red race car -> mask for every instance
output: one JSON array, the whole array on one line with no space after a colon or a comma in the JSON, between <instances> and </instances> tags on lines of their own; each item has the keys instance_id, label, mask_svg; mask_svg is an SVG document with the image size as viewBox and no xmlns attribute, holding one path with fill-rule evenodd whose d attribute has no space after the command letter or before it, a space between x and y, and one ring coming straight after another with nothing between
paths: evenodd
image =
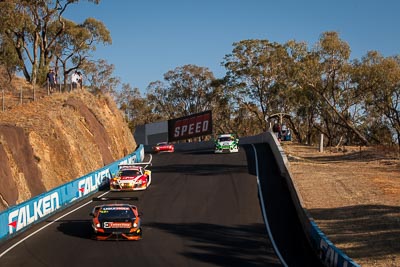
<instances>
[{"instance_id":1,"label":"red race car","mask_svg":"<svg viewBox=\"0 0 400 267\"><path fill-rule=\"evenodd\" d=\"M93 218L92 219L92 226L94 233L94 239L98 240L119 239L134 240L138 240L142 238L142 234L141 223L140 215L136 206L128 204L103 204L105 205L95 206L93 210L90 214Z\"/></svg>"},{"instance_id":2,"label":"red race car","mask_svg":"<svg viewBox=\"0 0 400 267\"><path fill-rule=\"evenodd\" d=\"M159 142L161 143L157 143L154 147L153 145L153 150L155 153L162 152L174 152L174 144L173 144L166 142Z\"/></svg>"}]
</instances>

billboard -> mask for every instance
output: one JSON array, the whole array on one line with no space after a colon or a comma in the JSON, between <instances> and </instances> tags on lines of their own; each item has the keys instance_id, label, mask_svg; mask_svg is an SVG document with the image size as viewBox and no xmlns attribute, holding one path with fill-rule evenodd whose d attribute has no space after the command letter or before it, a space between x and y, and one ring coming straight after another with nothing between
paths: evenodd
<instances>
[{"instance_id":1,"label":"billboard","mask_svg":"<svg viewBox=\"0 0 400 267\"><path fill-rule=\"evenodd\" d=\"M182 117L175 119L168 120L168 141L174 141L187 139L191 138L205 135L212 134L212 115L211 110L203 112L194 114L188 116Z\"/></svg>"}]
</instances>

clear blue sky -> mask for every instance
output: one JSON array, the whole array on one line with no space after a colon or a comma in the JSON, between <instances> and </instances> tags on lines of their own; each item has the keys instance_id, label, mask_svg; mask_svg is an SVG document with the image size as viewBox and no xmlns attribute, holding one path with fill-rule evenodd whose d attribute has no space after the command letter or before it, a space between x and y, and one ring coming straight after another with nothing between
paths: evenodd
<instances>
[{"instance_id":1,"label":"clear blue sky","mask_svg":"<svg viewBox=\"0 0 400 267\"><path fill-rule=\"evenodd\" d=\"M384 56L400 55L400 0L334 0L208 0L148 0L144 1L126 0L102 0L99 5L83 2L73 5L64 16L80 24L86 17L92 17L102 21L110 31L113 41L112 45L104 47L100 45L94 54L95 58L101 58L115 65L115 76L119 77L122 83L128 83L144 92L149 83L158 80L163 81L163 75L168 71L187 64L192 64L210 69L218 79L225 75L225 69L221 66L224 56L232 52L234 42L249 39L266 39L272 42L284 43L290 40L304 41L311 47L316 43L323 32L330 31L337 31L341 39L347 42L352 50L351 59L360 58L371 50L377 50Z\"/></svg>"}]
</instances>

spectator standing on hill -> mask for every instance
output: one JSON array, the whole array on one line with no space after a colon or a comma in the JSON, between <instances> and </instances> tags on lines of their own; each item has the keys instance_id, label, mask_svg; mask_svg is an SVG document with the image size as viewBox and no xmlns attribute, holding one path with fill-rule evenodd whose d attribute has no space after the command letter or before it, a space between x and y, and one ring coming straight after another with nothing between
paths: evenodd
<instances>
[{"instance_id":1,"label":"spectator standing on hill","mask_svg":"<svg viewBox=\"0 0 400 267\"><path fill-rule=\"evenodd\" d=\"M280 125L276 120L273 126L273 131L276 136L279 142L281 139L281 127Z\"/></svg>"},{"instance_id":2,"label":"spectator standing on hill","mask_svg":"<svg viewBox=\"0 0 400 267\"><path fill-rule=\"evenodd\" d=\"M72 74L71 79L72 89L77 89L77 86L79 82L79 76L77 71L76 71Z\"/></svg>"},{"instance_id":3,"label":"spectator standing on hill","mask_svg":"<svg viewBox=\"0 0 400 267\"><path fill-rule=\"evenodd\" d=\"M51 70L49 71L46 78L47 84L48 87L50 92L53 92L55 88L57 83L56 79L56 75L53 69L49 69Z\"/></svg>"},{"instance_id":4,"label":"spectator standing on hill","mask_svg":"<svg viewBox=\"0 0 400 267\"><path fill-rule=\"evenodd\" d=\"M82 73L79 71L77 72L79 79L78 77L78 81L80 88L81 89L82 89L83 79Z\"/></svg>"}]
</instances>

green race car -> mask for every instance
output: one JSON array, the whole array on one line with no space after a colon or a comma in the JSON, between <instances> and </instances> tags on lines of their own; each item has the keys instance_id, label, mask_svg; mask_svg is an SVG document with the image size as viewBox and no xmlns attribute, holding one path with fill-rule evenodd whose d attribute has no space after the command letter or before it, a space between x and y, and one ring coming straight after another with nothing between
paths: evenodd
<instances>
[{"instance_id":1,"label":"green race car","mask_svg":"<svg viewBox=\"0 0 400 267\"><path fill-rule=\"evenodd\" d=\"M219 134L215 142L215 153L227 153L238 152L239 150L239 139L233 134Z\"/></svg>"}]
</instances>

